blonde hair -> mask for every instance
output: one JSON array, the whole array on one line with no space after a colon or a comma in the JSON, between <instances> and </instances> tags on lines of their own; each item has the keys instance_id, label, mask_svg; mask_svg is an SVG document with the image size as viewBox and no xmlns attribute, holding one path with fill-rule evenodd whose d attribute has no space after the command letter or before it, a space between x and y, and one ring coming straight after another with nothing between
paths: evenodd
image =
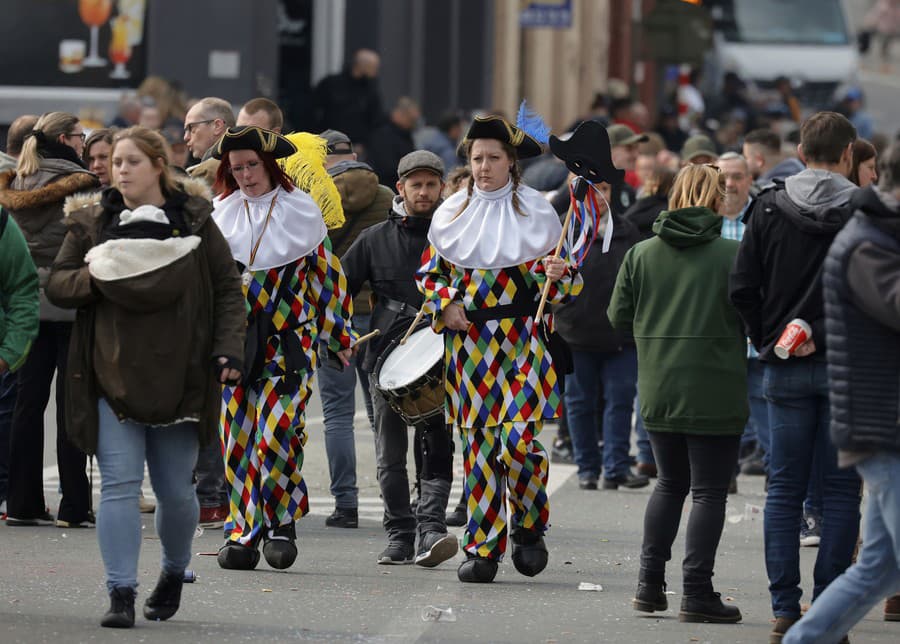
<instances>
[{"instance_id":1,"label":"blonde hair","mask_svg":"<svg viewBox=\"0 0 900 644\"><path fill-rule=\"evenodd\" d=\"M694 164L683 167L676 176L669 196L668 209L673 210L690 207L705 207L715 211L719 203L725 196L725 178L717 166L709 164Z\"/></svg>"},{"instance_id":2,"label":"blonde hair","mask_svg":"<svg viewBox=\"0 0 900 644\"><path fill-rule=\"evenodd\" d=\"M160 186L163 195L170 195L178 189L169 166L165 139L157 131L141 126L134 126L120 131L115 134L110 152L110 159L114 156L117 145L124 140L131 140L143 154L149 157L152 163L160 167L162 171L159 178Z\"/></svg>"},{"instance_id":3,"label":"blonde hair","mask_svg":"<svg viewBox=\"0 0 900 644\"><path fill-rule=\"evenodd\" d=\"M35 174L39 169L42 158L38 151L38 139L40 138L48 142L55 142L62 135L70 134L79 122L78 118L71 114L63 112L50 112L44 114L38 119L30 133L25 136L17 166L17 175L25 177Z\"/></svg>"}]
</instances>

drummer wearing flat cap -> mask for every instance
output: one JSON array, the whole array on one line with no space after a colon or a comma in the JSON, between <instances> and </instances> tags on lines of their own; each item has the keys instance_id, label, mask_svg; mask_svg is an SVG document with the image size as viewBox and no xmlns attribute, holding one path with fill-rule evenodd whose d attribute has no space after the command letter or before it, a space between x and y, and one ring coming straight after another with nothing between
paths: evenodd
<instances>
[{"instance_id":1,"label":"drummer wearing flat cap","mask_svg":"<svg viewBox=\"0 0 900 644\"><path fill-rule=\"evenodd\" d=\"M445 515L452 479L452 438L444 419L442 390L440 386L443 350L441 341L422 323L407 345L398 344L423 302L413 277L428 244L427 233L435 209L441 202L444 168L442 160L431 152L420 150L404 155L398 165L397 195L385 221L365 229L342 257L351 294L355 295L367 281L376 297L371 324L383 332L366 346L361 367L369 373L374 407L377 474L384 505L384 526L388 534L388 547L376 558L379 564L393 565L414 563L427 567L433 567L454 556L458 550L457 538L447 533ZM391 406L391 394L383 388L398 379L389 372L397 357L411 351L415 354L399 360L399 366L406 372L421 366L425 377L429 367L419 344L422 332L426 343L436 344L434 366L437 373L433 409L424 409L416 419L405 417ZM409 424L415 424L413 448L421 462L420 496L415 515L411 512L407 461ZM411 392L420 402L427 397Z\"/></svg>"},{"instance_id":2,"label":"drummer wearing flat cap","mask_svg":"<svg viewBox=\"0 0 900 644\"><path fill-rule=\"evenodd\" d=\"M341 263L332 253L322 213L311 197L293 184L275 160L293 154L297 148L282 135L255 126L229 127L214 147L213 157L221 159L217 174L213 217L226 239L240 271L248 310L245 376L239 385L224 387L221 420L231 509L225 527L225 544L218 552L218 562L224 569L253 570L259 561L259 544L270 567L281 569L291 566L297 557L295 522L309 511L307 488L301 473L305 440L305 406L311 392L311 377L317 366L316 342L324 343L346 363L356 338L350 324L352 305Z\"/></svg>"},{"instance_id":3,"label":"drummer wearing flat cap","mask_svg":"<svg viewBox=\"0 0 900 644\"><path fill-rule=\"evenodd\" d=\"M443 333L446 347L445 388L447 419L465 436L464 458L467 519L463 541L466 558L457 571L463 582L492 582L507 545L507 531L511 532L513 564L520 573L534 577L548 564L543 536L548 526L549 510L546 488L549 459L537 437L544 420L560 417L561 405L557 375L535 319L541 287L549 280L549 303L565 302L581 290L581 280L562 258L551 256L562 231L556 212L539 192L520 184L518 159L540 155L542 150L538 141L498 116L476 117L461 145L473 172L467 187L448 198L435 212L428 236L430 242L416 276L433 318L433 330ZM507 489L514 514L507 518ZM549 314L543 322L552 325Z\"/></svg>"}]
</instances>

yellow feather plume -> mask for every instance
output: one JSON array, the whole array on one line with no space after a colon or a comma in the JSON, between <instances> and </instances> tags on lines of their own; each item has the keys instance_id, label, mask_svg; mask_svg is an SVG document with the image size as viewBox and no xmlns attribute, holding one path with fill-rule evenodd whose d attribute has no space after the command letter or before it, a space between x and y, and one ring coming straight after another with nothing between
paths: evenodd
<instances>
[{"instance_id":1,"label":"yellow feather plume","mask_svg":"<svg viewBox=\"0 0 900 644\"><path fill-rule=\"evenodd\" d=\"M327 153L325 139L307 132L295 132L285 136L298 148L296 153L279 161L281 166L297 187L310 195L321 210L327 227L333 229L341 227L345 221L340 195L331 177L325 169L324 162Z\"/></svg>"}]
</instances>

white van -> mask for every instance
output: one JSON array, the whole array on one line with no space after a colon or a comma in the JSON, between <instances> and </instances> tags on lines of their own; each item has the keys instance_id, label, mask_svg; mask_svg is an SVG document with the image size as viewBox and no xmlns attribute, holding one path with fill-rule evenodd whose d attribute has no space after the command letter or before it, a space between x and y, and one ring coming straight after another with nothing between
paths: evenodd
<instances>
[{"instance_id":1,"label":"white van","mask_svg":"<svg viewBox=\"0 0 900 644\"><path fill-rule=\"evenodd\" d=\"M734 71L744 80L763 90L771 89L776 78L784 75L793 82L797 96L804 106L812 108L832 107L837 89L858 83L858 53L846 7L841 0L705 0L704 6L709 8L714 27L713 48L706 62L704 78L720 84L723 73Z\"/></svg>"}]
</instances>

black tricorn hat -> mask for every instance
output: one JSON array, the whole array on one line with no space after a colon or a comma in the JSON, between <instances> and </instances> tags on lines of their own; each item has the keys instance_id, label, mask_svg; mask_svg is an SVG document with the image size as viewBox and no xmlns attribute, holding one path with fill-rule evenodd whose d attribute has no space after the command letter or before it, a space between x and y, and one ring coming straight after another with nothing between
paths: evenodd
<instances>
[{"instance_id":1,"label":"black tricorn hat","mask_svg":"<svg viewBox=\"0 0 900 644\"><path fill-rule=\"evenodd\" d=\"M476 116L459 146L458 151L462 156L464 146L467 141L483 138L496 139L511 145L516 149L517 157L522 159L540 156L543 152L541 145L538 141L519 128L510 124L500 116L492 115L488 116Z\"/></svg>"},{"instance_id":2,"label":"black tricorn hat","mask_svg":"<svg viewBox=\"0 0 900 644\"><path fill-rule=\"evenodd\" d=\"M275 132L255 126L238 126L228 128L216 144L212 156L217 159L221 159L226 152L233 150L253 150L273 154L275 158L282 158L294 154L297 150L296 146L283 136Z\"/></svg>"},{"instance_id":3,"label":"black tricorn hat","mask_svg":"<svg viewBox=\"0 0 900 644\"><path fill-rule=\"evenodd\" d=\"M606 128L596 121L588 120L580 124L568 139L562 140L553 135L549 136L549 146L554 155L563 160L570 171L595 183L602 181L612 184L621 182L624 178L625 171L617 168L612 164L610 140Z\"/></svg>"}]
</instances>

